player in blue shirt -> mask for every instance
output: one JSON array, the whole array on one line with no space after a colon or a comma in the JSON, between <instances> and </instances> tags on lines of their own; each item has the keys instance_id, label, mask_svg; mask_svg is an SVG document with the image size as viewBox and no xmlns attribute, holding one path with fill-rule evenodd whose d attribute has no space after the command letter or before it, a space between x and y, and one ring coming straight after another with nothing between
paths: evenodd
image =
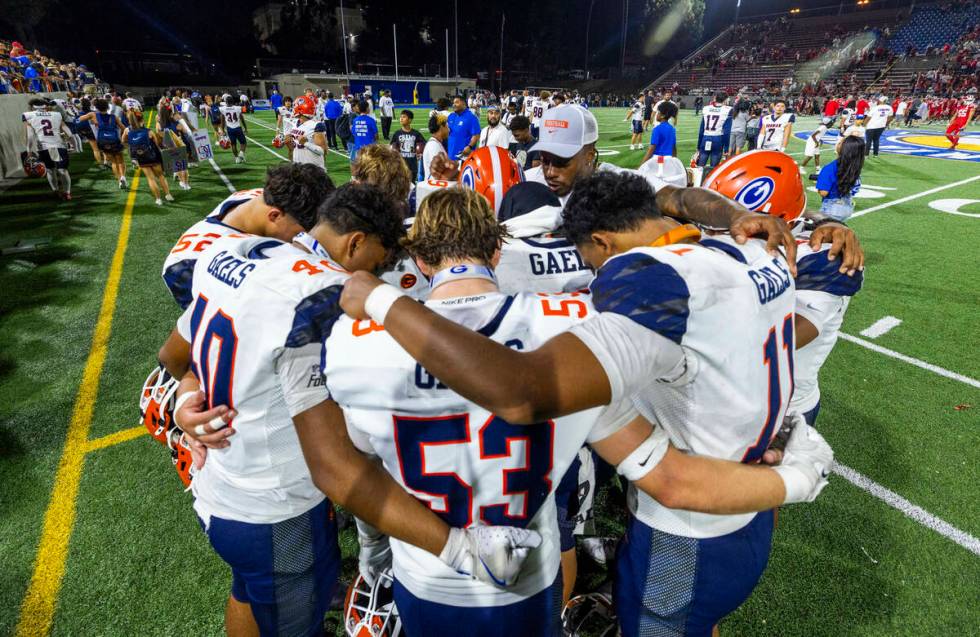
<instances>
[{"instance_id":1,"label":"player in blue shirt","mask_svg":"<svg viewBox=\"0 0 980 637\"><path fill-rule=\"evenodd\" d=\"M481 130L479 118L468 109L464 97L457 96L454 100L453 105L454 112L448 116L447 124L449 128L448 149L448 156L453 160L459 160L464 158L477 147Z\"/></svg>"},{"instance_id":2,"label":"player in blue shirt","mask_svg":"<svg viewBox=\"0 0 980 637\"><path fill-rule=\"evenodd\" d=\"M353 163L359 150L365 146L372 144L376 141L378 133L377 123L373 116L367 114L368 110L367 102L363 100L354 105L355 112L359 114L352 120L351 129L353 137L353 145L350 158Z\"/></svg>"},{"instance_id":3,"label":"player in blue shirt","mask_svg":"<svg viewBox=\"0 0 980 637\"><path fill-rule=\"evenodd\" d=\"M823 167L819 174L816 187L823 200L819 211L839 221L844 221L854 213L852 197L861 189L860 174L863 167L864 155L864 140L860 137L851 135L844 138L838 147L838 158Z\"/></svg>"},{"instance_id":4,"label":"player in blue shirt","mask_svg":"<svg viewBox=\"0 0 980 637\"><path fill-rule=\"evenodd\" d=\"M679 108L672 102L664 100L659 104L656 115L657 124L652 131L649 145L641 164L650 159L653 155L666 156L676 156L676 129L668 122L672 118L676 118Z\"/></svg>"}]
</instances>

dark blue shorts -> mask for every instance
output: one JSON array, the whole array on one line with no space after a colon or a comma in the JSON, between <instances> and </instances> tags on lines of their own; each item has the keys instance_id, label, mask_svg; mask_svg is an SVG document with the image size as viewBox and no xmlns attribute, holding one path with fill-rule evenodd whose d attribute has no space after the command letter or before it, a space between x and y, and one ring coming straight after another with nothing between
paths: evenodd
<instances>
[{"instance_id":1,"label":"dark blue shorts","mask_svg":"<svg viewBox=\"0 0 980 637\"><path fill-rule=\"evenodd\" d=\"M625 537L619 548L617 558L617 576L614 595L623 636L657 635L710 637L714 625L741 605L753 591L766 567L771 547L774 511L760 513L746 526L730 534L713 538L700 539L672 535L649 527L632 516Z\"/></svg>"},{"instance_id":2,"label":"dark blue shorts","mask_svg":"<svg viewBox=\"0 0 980 637\"><path fill-rule=\"evenodd\" d=\"M574 530L577 522L577 516L579 512L579 474L582 464L577 454L574 460L559 483L555 491L555 499L558 517L558 525L560 536L560 551L565 552L575 548Z\"/></svg>"},{"instance_id":3,"label":"dark blue shorts","mask_svg":"<svg viewBox=\"0 0 980 637\"><path fill-rule=\"evenodd\" d=\"M293 518L273 524L253 524L212 517L207 536L215 551L232 569L232 595L237 601L249 604L263 636L290 635L322 635L324 615L329 608L341 562L334 511L328 499L310 510Z\"/></svg>"},{"instance_id":4,"label":"dark blue shorts","mask_svg":"<svg viewBox=\"0 0 980 637\"><path fill-rule=\"evenodd\" d=\"M639 134L643 133L643 122L638 120L632 120L632 130L633 134Z\"/></svg>"},{"instance_id":5,"label":"dark blue shorts","mask_svg":"<svg viewBox=\"0 0 980 637\"><path fill-rule=\"evenodd\" d=\"M815 422L817 418L818 414L820 410L820 405L819 400L816 405L809 411L804 413L803 416L807 424L811 426L815 427Z\"/></svg>"},{"instance_id":6,"label":"dark blue shorts","mask_svg":"<svg viewBox=\"0 0 980 637\"><path fill-rule=\"evenodd\" d=\"M244 132L241 127L235 128L226 128L226 133L228 137L231 141L241 145L246 145L247 141Z\"/></svg>"},{"instance_id":7,"label":"dark blue shorts","mask_svg":"<svg viewBox=\"0 0 980 637\"><path fill-rule=\"evenodd\" d=\"M394 600L400 616L405 637L491 637L561 637L562 577L560 569L554 583L539 593L520 602L506 606L480 607L464 607L448 605L421 599L413 595L396 579L394 583Z\"/></svg>"}]
</instances>

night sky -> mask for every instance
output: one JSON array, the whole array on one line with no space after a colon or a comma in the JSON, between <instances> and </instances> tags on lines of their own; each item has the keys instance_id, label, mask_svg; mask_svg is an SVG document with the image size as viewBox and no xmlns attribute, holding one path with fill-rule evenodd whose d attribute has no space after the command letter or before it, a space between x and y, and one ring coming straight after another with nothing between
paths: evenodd
<instances>
[{"instance_id":1,"label":"night sky","mask_svg":"<svg viewBox=\"0 0 980 637\"><path fill-rule=\"evenodd\" d=\"M17 29L27 22L6 9L23 1L0 0L0 37L35 39L42 49L66 60L95 63L95 50L107 49L188 54L230 76L247 77L257 56L269 57L259 46L252 23L252 12L267 2L254 0L170 0L166 2L139 0L100 0L96 2L74 2L67 0L30 0L41 17L33 28ZM501 15L506 13L504 52L506 68L581 68L585 62L584 39L589 0L509 0L477 3L460 1L459 65L462 75L472 76L478 71L493 71L497 66ZM391 23L399 23L399 62L403 65L435 64L445 59L444 29L448 27L452 38L452 1L417 3L429 10L405 10L413 3L389 0L363 0L368 32L363 35L360 50L351 57L358 62L392 62ZM591 67L618 66L623 0L596 0L591 33ZM306 41L305 47L289 57L323 60L328 67L343 68L342 50L328 38L307 35L314 29L300 29L290 41ZM835 4L833 0L742 0L741 16ZM705 0L704 36L712 35L731 22L735 13L735 0ZM642 0L630 0L632 34L627 56L638 56L644 31L653 27L642 22ZM424 25L436 40L427 46L418 35ZM447 8L439 14L430 10L434 5ZM328 9L337 6L337 2L323 3Z\"/></svg>"}]
</instances>

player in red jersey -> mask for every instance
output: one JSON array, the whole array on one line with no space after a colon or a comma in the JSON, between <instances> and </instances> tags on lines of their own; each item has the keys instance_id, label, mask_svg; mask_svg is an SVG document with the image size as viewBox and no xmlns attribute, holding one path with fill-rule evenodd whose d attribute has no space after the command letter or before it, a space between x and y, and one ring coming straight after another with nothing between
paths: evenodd
<instances>
[{"instance_id":1,"label":"player in red jersey","mask_svg":"<svg viewBox=\"0 0 980 637\"><path fill-rule=\"evenodd\" d=\"M955 111L951 120L946 130L946 136L951 142L951 149L955 149L959 142L960 136L962 132L970 121L974 114L975 110L975 98L971 95L965 97L960 105Z\"/></svg>"}]
</instances>

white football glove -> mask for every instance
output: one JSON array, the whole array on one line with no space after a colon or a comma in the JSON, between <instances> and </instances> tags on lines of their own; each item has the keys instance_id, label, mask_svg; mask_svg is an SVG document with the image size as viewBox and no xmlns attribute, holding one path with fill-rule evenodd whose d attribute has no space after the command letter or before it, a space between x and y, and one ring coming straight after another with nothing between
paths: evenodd
<instances>
[{"instance_id":1,"label":"white football glove","mask_svg":"<svg viewBox=\"0 0 980 637\"><path fill-rule=\"evenodd\" d=\"M511 586L517 581L520 570L531 549L536 548L541 544L541 536L536 531L504 526L482 526L467 529L451 528L448 541L439 556L441 560L458 572L489 584L501 587Z\"/></svg>"},{"instance_id":2,"label":"white football glove","mask_svg":"<svg viewBox=\"0 0 980 637\"><path fill-rule=\"evenodd\" d=\"M358 531L358 540L360 547L358 558L359 572L369 587L373 587L378 576L384 571L391 568L392 556L388 537L362 521L355 518Z\"/></svg>"},{"instance_id":3,"label":"white football glove","mask_svg":"<svg viewBox=\"0 0 980 637\"><path fill-rule=\"evenodd\" d=\"M795 416L798 420L789 437L781 464L773 468L784 480L786 491L785 503L813 502L828 482L827 478L833 465L833 450L817 430L806 423L801 416Z\"/></svg>"}]
</instances>

